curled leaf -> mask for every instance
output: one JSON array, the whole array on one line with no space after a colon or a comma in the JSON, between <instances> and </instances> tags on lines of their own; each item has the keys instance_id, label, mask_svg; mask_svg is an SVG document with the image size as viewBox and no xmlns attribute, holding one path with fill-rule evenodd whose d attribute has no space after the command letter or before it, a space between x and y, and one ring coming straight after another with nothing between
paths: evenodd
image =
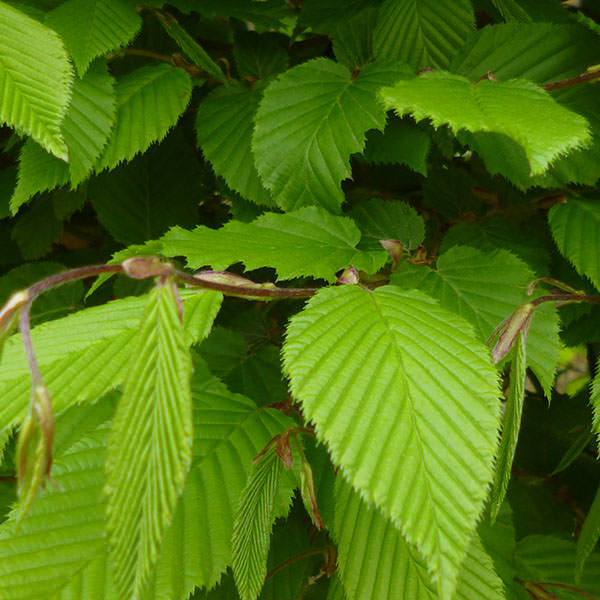
<instances>
[{"instance_id":1,"label":"curled leaf","mask_svg":"<svg viewBox=\"0 0 600 600\"><path fill-rule=\"evenodd\" d=\"M13 294L0 310L0 359L2 356L2 351L5 342L15 329L20 313L20 309L29 299L29 295L27 291L20 291Z\"/></svg>"}]
</instances>

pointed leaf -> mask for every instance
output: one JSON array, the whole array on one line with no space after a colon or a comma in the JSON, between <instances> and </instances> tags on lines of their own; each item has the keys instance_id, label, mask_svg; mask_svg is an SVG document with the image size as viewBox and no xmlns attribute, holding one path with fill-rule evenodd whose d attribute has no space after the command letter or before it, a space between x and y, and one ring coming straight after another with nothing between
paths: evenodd
<instances>
[{"instance_id":1,"label":"pointed leaf","mask_svg":"<svg viewBox=\"0 0 600 600\"><path fill-rule=\"evenodd\" d=\"M284 214L266 213L250 224L233 221L216 230L201 226L190 232L177 227L172 229L161 238L162 252L167 256L185 256L190 267L195 268L209 265L217 270L222 270L237 262L243 262L248 271L266 266L276 268L279 279L290 279L303 276L311 276L333 281L336 272L352 264L357 268L372 273L382 266L386 259L386 253L382 250L373 253L356 250L360 237L360 232L354 223L346 217L334 216L317 207L306 207L297 211Z\"/></svg>"},{"instance_id":2,"label":"pointed leaf","mask_svg":"<svg viewBox=\"0 0 600 600\"><path fill-rule=\"evenodd\" d=\"M462 130L500 135L521 146L527 157L532 175L542 174L554 159L567 152L580 147L589 141L588 123L586 119L556 103L546 91L528 81L515 79L503 82L493 82L486 79L475 84L460 76L442 72L425 73L414 79L398 82L394 87L384 88L380 95L389 109L394 109L398 115L412 114L417 121L428 117L435 128L447 124L455 134ZM545 126L549 122L555 123L555 127L549 128Z\"/></svg>"},{"instance_id":3,"label":"pointed leaf","mask_svg":"<svg viewBox=\"0 0 600 600\"><path fill-rule=\"evenodd\" d=\"M108 496L107 516L115 578L120 595L124 598L137 598L145 586L158 556L159 548L173 514L177 500L182 493L184 480L191 463L192 429L190 383L191 363L172 283L168 282L151 291L142 320L124 391L115 416L109 448L106 492Z\"/></svg>"},{"instance_id":4,"label":"pointed leaf","mask_svg":"<svg viewBox=\"0 0 600 600\"><path fill-rule=\"evenodd\" d=\"M577 584L580 581L584 567L584 563L597 544L600 537L600 488L598 488L595 497L584 522L577 542L577 546L575 564L575 577Z\"/></svg>"},{"instance_id":5,"label":"pointed leaf","mask_svg":"<svg viewBox=\"0 0 600 600\"><path fill-rule=\"evenodd\" d=\"M385 112L377 99L376 93L381 86L389 85L401 77L409 74L409 70L400 63L394 65L389 63L367 65L355 78L347 67L327 59L320 58L292 68L266 89L257 113L253 145L258 171L264 183L282 208L289 210L308 204L316 204L337 213L344 198L339 182L351 176L349 161L350 155L363 150L365 132L370 129L383 129L385 122Z\"/></svg>"},{"instance_id":6,"label":"pointed leaf","mask_svg":"<svg viewBox=\"0 0 600 600\"><path fill-rule=\"evenodd\" d=\"M492 475L492 461L495 450L499 413L497 378L484 345L475 339L471 326L421 293L389 285L372 292L352 285L321 290L301 313L292 318L284 348L284 369L290 378L293 395L301 401L306 418L314 421L319 439L327 442L333 461L366 499L374 501L383 513L392 518L409 542L417 546L435 575L443 598L452 596L458 572L485 498ZM361 451L368 443L369 453Z\"/></svg>"},{"instance_id":7,"label":"pointed leaf","mask_svg":"<svg viewBox=\"0 0 600 600\"><path fill-rule=\"evenodd\" d=\"M184 70L164 64L141 67L119 78L115 89L117 100L117 121L107 145L97 167L98 171L115 167L119 162L131 160L136 154L146 151L151 143L161 141L171 127L175 125L190 101L191 95L191 78Z\"/></svg>"},{"instance_id":8,"label":"pointed leaf","mask_svg":"<svg viewBox=\"0 0 600 600\"><path fill-rule=\"evenodd\" d=\"M49 13L46 18L46 23L52 28L59 33L68 49L80 77L84 75L92 60L98 56L127 44L135 35L141 27L142 21L132 5L124 0L68 0Z\"/></svg>"},{"instance_id":9,"label":"pointed leaf","mask_svg":"<svg viewBox=\"0 0 600 600\"><path fill-rule=\"evenodd\" d=\"M60 129L69 102L72 79L72 68L61 40L55 32L4 2L0 2L0 83L3 91L0 106L0 121L29 135L49 152L64 161L68 161L68 150Z\"/></svg>"}]
</instances>

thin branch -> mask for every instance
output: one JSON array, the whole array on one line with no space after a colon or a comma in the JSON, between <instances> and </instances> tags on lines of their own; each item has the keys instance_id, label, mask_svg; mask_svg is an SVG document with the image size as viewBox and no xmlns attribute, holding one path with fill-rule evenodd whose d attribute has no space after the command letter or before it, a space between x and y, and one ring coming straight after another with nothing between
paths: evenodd
<instances>
[{"instance_id":1,"label":"thin branch","mask_svg":"<svg viewBox=\"0 0 600 600\"><path fill-rule=\"evenodd\" d=\"M95 276L106 273L123 273L123 267L120 264L116 265L97 265L78 268L56 274L48 277L33 284L26 290L32 300L40 294L50 289L64 284L68 282Z\"/></svg>"},{"instance_id":2,"label":"thin branch","mask_svg":"<svg viewBox=\"0 0 600 600\"><path fill-rule=\"evenodd\" d=\"M313 549L292 557L288 559L271 570L267 575L265 579L265 583L267 581L280 571L286 567L296 562L308 557L318 555L322 555L327 556L326 549L322 548L320 549Z\"/></svg>"},{"instance_id":3,"label":"thin branch","mask_svg":"<svg viewBox=\"0 0 600 600\"><path fill-rule=\"evenodd\" d=\"M594 70L590 71L587 71L579 75L573 77L541 85L545 90L549 91L582 84L600 79L600 70Z\"/></svg>"},{"instance_id":4,"label":"thin branch","mask_svg":"<svg viewBox=\"0 0 600 600\"><path fill-rule=\"evenodd\" d=\"M539 582L538 585L543 586L549 587L553 587L566 590L572 592L590 600L598 600L597 597L579 588L570 585L558 583L546 582Z\"/></svg>"},{"instance_id":5,"label":"thin branch","mask_svg":"<svg viewBox=\"0 0 600 600\"><path fill-rule=\"evenodd\" d=\"M530 303L537 306L546 302L561 302L566 303L581 302L585 302L597 304L600 304L600 297L583 294L556 293L548 296L542 296L530 301Z\"/></svg>"}]
</instances>

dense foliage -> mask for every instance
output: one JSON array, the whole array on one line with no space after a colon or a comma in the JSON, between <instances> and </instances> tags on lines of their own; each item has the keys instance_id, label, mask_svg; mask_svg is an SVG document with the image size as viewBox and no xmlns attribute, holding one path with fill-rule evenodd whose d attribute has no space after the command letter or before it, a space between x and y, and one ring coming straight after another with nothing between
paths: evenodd
<instances>
[{"instance_id":1,"label":"dense foliage","mask_svg":"<svg viewBox=\"0 0 600 600\"><path fill-rule=\"evenodd\" d=\"M0 10L0 294L0 449L0 599L241 600L506 600L600 598L599 500L600 374L594 378L600 347L600 79L600 14L580 2L551 0L147 0L1 0Z\"/></svg>"}]
</instances>

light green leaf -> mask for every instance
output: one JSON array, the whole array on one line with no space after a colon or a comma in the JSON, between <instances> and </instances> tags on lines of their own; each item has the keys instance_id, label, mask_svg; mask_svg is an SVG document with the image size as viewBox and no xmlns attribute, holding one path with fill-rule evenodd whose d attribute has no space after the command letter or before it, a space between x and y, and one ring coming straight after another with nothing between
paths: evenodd
<instances>
[{"instance_id":1,"label":"light green leaf","mask_svg":"<svg viewBox=\"0 0 600 600\"><path fill-rule=\"evenodd\" d=\"M421 216L407 203L399 201L390 202L375 198L362 203L353 208L350 214L361 230L364 236L373 240L396 240L402 243L408 250L414 250L423 242L425 235L425 225Z\"/></svg>"},{"instance_id":2,"label":"light green leaf","mask_svg":"<svg viewBox=\"0 0 600 600\"><path fill-rule=\"evenodd\" d=\"M423 600L437 600L438 596L425 562L416 549L404 540L398 529L378 511L364 502L348 483L339 478L336 485L336 514L333 534L338 544L338 568L348 600L361 600L366 597L381 600L404 600L409 598ZM502 583L495 571L490 557L483 547L479 535L475 533L461 567L455 600L471 600L478 598L489 600L501 600L505 598Z\"/></svg>"},{"instance_id":3,"label":"light green leaf","mask_svg":"<svg viewBox=\"0 0 600 600\"><path fill-rule=\"evenodd\" d=\"M97 167L98 171L114 168L119 162L131 160L136 154L146 151L151 143L161 141L169 130L175 125L189 103L191 96L191 78L185 70L165 64L142 67L119 78L115 89L117 100L117 120L107 145Z\"/></svg>"},{"instance_id":4,"label":"light green leaf","mask_svg":"<svg viewBox=\"0 0 600 600\"><path fill-rule=\"evenodd\" d=\"M262 184L255 166L251 145L254 117L261 94L257 86L250 87L233 81L228 87L220 87L209 93L199 104L196 121L196 130L197 140L207 160L210 161L216 174L224 178L229 187L251 201L269 206L275 205L268 190Z\"/></svg>"},{"instance_id":5,"label":"light green leaf","mask_svg":"<svg viewBox=\"0 0 600 600\"><path fill-rule=\"evenodd\" d=\"M376 57L403 61L408 63L416 70L424 68L446 68L456 50L461 47L475 25L475 16L470 0L387 0L379 10L379 19L373 34L373 48Z\"/></svg>"},{"instance_id":6,"label":"light green leaf","mask_svg":"<svg viewBox=\"0 0 600 600\"><path fill-rule=\"evenodd\" d=\"M600 290L600 251L597 246L600 239L600 201L596 199L572 198L565 203L554 205L548 214L548 220L553 237L560 251L575 267L580 274L589 278L596 287Z\"/></svg>"},{"instance_id":7,"label":"light green leaf","mask_svg":"<svg viewBox=\"0 0 600 600\"><path fill-rule=\"evenodd\" d=\"M290 69L266 89L257 113L253 147L259 174L279 205L286 210L292 210L307 204L317 204L333 212L338 212L344 198L339 182L351 176L349 161L350 154L363 151L365 132L370 129L383 129L385 122L385 111L375 96L380 87L391 84L411 72L401 63L368 64L355 78L347 67L324 58L318 58Z\"/></svg>"},{"instance_id":8,"label":"light green leaf","mask_svg":"<svg viewBox=\"0 0 600 600\"><path fill-rule=\"evenodd\" d=\"M191 463L192 439L192 411L190 388L191 362L172 282L159 285L150 293L141 323L123 392L115 417L108 449L106 493L108 497L107 514L107 528L112 549L113 570L119 595L124 598L137 598L146 585L158 555L160 546L173 515L177 501L183 490L183 484Z\"/></svg>"},{"instance_id":9,"label":"light green leaf","mask_svg":"<svg viewBox=\"0 0 600 600\"><path fill-rule=\"evenodd\" d=\"M434 575L442 598L452 597L460 567L481 510L491 479L499 420L498 381L487 350L475 337L470 325L423 294L390 285L371 291L352 286L324 289L308 302L306 309L291 319L284 348L284 369L290 378L292 393L302 404L305 417L315 423L318 438L327 443L333 461L367 500L375 501L379 509L393 520L409 543L416 545Z\"/></svg>"},{"instance_id":10,"label":"light green leaf","mask_svg":"<svg viewBox=\"0 0 600 600\"><path fill-rule=\"evenodd\" d=\"M490 492L490 514L492 521L495 521L504 500L511 476L513 463L519 434L524 401L526 370L527 365L526 358L526 347L523 332L519 332L514 347L510 376L509 389L505 406L501 440L498 455L496 461L496 476Z\"/></svg>"},{"instance_id":11,"label":"light green leaf","mask_svg":"<svg viewBox=\"0 0 600 600\"><path fill-rule=\"evenodd\" d=\"M93 59L107 52L126 45L130 42L141 27L142 21L132 4L122 0L68 0L49 13L46 18L46 24L60 34L71 56L80 77L84 75Z\"/></svg>"},{"instance_id":12,"label":"light green leaf","mask_svg":"<svg viewBox=\"0 0 600 600\"><path fill-rule=\"evenodd\" d=\"M595 497L584 522L577 542L577 546L575 564L575 580L579 583L583 572L584 564L586 560L594 549L600 538L600 488L598 488Z\"/></svg>"},{"instance_id":13,"label":"light green leaf","mask_svg":"<svg viewBox=\"0 0 600 600\"><path fill-rule=\"evenodd\" d=\"M387 107L395 110L398 115L412 114L416 120L430 119L435 128L446 125L456 134L463 130L473 133L500 134L515 144L521 146L527 157L531 174L538 175L546 171L551 162L566 152L580 147L589 141L588 123L586 119L556 103L547 92L529 81L515 79L503 82L493 82L486 79L474 85L462 76L441 72L427 72L416 78L396 83L394 87L384 88L380 94ZM551 129L545 125L549 122L556 124ZM483 136L481 140L490 140Z\"/></svg>"},{"instance_id":14,"label":"light green leaf","mask_svg":"<svg viewBox=\"0 0 600 600\"><path fill-rule=\"evenodd\" d=\"M383 132L372 131L367 134L367 143L364 153L365 160L370 163L377 164L405 164L415 171L423 175L427 175L427 165L426 161L430 146L430 135L410 120L391 119Z\"/></svg>"},{"instance_id":15,"label":"light green leaf","mask_svg":"<svg viewBox=\"0 0 600 600\"><path fill-rule=\"evenodd\" d=\"M271 531L275 520L274 501L278 491L280 477L283 467L281 460L272 447L259 461L249 478L248 482L242 493L236 513L233 530L233 572L236 585L242 600L256 600L263 586L267 571L267 561L270 543Z\"/></svg>"},{"instance_id":16,"label":"light green leaf","mask_svg":"<svg viewBox=\"0 0 600 600\"><path fill-rule=\"evenodd\" d=\"M191 269L209 265L217 270L222 270L237 262L244 262L247 271L267 266L275 268L279 279L290 279L303 276L311 276L333 281L337 271L350 265L371 273L379 269L386 260L386 252L368 253L355 249L361 237L359 230L351 220L345 217L334 216L317 207L306 207L297 211L285 214L266 213L250 224L233 221L216 230L201 226L190 232L178 227L173 228L161 238L163 254L167 256L185 256Z\"/></svg>"},{"instance_id":17,"label":"light green leaf","mask_svg":"<svg viewBox=\"0 0 600 600\"><path fill-rule=\"evenodd\" d=\"M64 161L69 159L68 149L60 129L69 101L73 75L71 66L61 40L55 32L4 2L0 2L0 85L3 91L0 106L0 120L30 136L49 152Z\"/></svg>"},{"instance_id":18,"label":"light green leaf","mask_svg":"<svg viewBox=\"0 0 600 600\"><path fill-rule=\"evenodd\" d=\"M466 246L454 246L440 256L434 269L424 266L416 266L405 262L401 264L392 276L391 282L402 287L418 289L439 300L443 307L464 317L473 325L481 340L485 342L500 323L514 312L518 306L532 299L526 293L527 286L535 277L523 262L505 250L483 252ZM547 305L536 310L527 341L527 361L538 378L548 398L553 384L560 344L557 312L553 306Z\"/></svg>"}]
</instances>

